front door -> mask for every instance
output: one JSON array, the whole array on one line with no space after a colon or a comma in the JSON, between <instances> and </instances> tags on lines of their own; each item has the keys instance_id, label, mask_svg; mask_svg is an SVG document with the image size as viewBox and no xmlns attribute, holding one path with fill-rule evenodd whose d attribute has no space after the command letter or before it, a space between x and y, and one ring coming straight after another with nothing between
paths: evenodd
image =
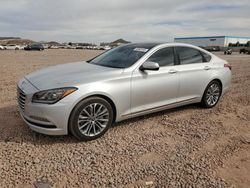
<instances>
[{"instance_id":1,"label":"front door","mask_svg":"<svg viewBox=\"0 0 250 188\"><path fill-rule=\"evenodd\" d=\"M178 73L175 69L175 60L174 51L172 47L166 47L168 48L163 48L157 51L149 57L146 61L150 61L158 63L160 67L159 70L155 71L146 70L144 71L139 70L139 68L134 71L132 75L131 84L131 111L132 115L137 114L145 113L146 111L155 110L162 107L169 105L167 104L175 103L178 91L179 83Z\"/></svg>"}]
</instances>

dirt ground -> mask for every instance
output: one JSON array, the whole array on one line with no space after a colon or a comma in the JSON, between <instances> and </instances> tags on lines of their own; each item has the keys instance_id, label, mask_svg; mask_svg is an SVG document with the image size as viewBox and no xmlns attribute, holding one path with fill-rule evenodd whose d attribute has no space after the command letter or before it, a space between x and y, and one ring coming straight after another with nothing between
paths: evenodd
<instances>
[{"instance_id":1,"label":"dirt ground","mask_svg":"<svg viewBox=\"0 0 250 188\"><path fill-rule=\"evenodd\" d=\"M52 65L90 59L101 51L73 50L46 50L42 52L8 51L0 51L0 160L0 187L41 187L45 185L55 187L241 187L248 188L250 184L250 79L250 55L238 55L225 56L220 53L218 55L227 60L233 67L232 89L224 96L216 107L212 109L203 109L196 105L191 105L146 116L137 118L114 125L103 137L91 142L79 142L71 136L46 136L31 131L23 122L18 113L16 99L16 82L26 74L38 69Z\"/></svg>"}]
</instances>

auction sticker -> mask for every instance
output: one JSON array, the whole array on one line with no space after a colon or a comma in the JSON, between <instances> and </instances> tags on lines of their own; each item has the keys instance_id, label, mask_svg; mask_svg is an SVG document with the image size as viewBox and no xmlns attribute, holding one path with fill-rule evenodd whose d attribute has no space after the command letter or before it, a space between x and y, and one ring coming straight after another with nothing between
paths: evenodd
<instances>
[{"instance_id":1,"label":"auction sticker","mask_svg":"<svg viewBox=\"0 0 250 188\"><path fill-rule=\"evenodd\" d=\"M144 53L148 51L148 49L144 48L135 48L134 51L143 52L144 52Z\"/></svg>"}]
</instances>

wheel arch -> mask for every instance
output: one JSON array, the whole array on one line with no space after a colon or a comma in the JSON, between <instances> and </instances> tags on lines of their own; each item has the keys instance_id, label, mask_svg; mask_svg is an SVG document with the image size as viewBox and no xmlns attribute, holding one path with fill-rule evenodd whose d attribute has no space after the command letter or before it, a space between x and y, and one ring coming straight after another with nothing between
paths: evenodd
<instances>
[{"instance_id":1,"label":"wheel arch","mask_svg":"<svg viewBox=\"0 0 250 188\"><path fill-rule=\"evenodd\" d=\"M116 106L112 99L105 95L101 94L96 94L89 96L86 98L94 97L98 97L102 98L108 102L111 106L114 114L113 115L113 122L115 122L117 114L117 111Z\"/></svg>"},{"instance_id":2,"label":"wheel arch","mask_svg":"<svg viewBox=\"0 0 250 188\"><path fill-rule=\"evenodd\" d=\"M117 109L115 104L111 98L105 95L101 94L94 94L87 96L83 98L75 104L73 108L71 110L68 120L68 126L69 124L70 118L72 114L73 111L78 104L83 101L89 98L94 97L98 97L103 99L107 101L111 106L114 114L113 115L113 122L115 122L117 115ZM68 127L68 133L69 131L69 125Z\"/></svg>"},{"instance_id":3,"label":"wheel arch","mask_svg":"<svg viewBox=\"0 0 250 188\"><path fill-rule=\"evenodd\" d=\"M218 78L214 78L210 80L205 87L202 94L202 99L208 86L212 81L216 81L219 82L219 83L221 87L221 91L223 91L223 85L222 81Z\"/></svg>"},{"instance_id":4,"label":"wheel arch","mask_svg":"<svg viewBox=\"0 0 250 188\"><path fill-rule=\"evenodd\" d=\"M223 85L222 81L218 78L215 78L211 80L208 84L213 81L218 81L221 87L221 90L223 90Z\"/></svg>"},{"instance_id":5,"label":"wheel arch","mask_svg":"<svg viewBox=\"0 0 250 188\"><path fill-rule=\"evenodd\" d=\"M217 78L215 78L211 80L207 85L203 93L201 100L201 102L200 102L203 107L208 108L214 107L218 102L221 95L222 95L223 91L223 85L221 80ZM207 90L212 82L216 82L214 81L218 82L221 88L221 92L219 96L217 97L219 97L216 102L216 103L209 106L205 100L205 95Z\"/></svg>"}]
</instances>

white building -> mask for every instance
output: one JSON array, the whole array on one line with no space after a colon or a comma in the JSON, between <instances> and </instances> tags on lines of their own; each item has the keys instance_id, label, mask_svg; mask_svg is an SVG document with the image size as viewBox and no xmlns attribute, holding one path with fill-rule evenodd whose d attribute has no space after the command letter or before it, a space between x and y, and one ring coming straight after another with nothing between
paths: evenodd
<instances>
[{"instance_id":1,"label":"white building","mask_svg":"<svg viewBox=\"0 0 250 188\"><path fill-rule=\"evenodd\" d=\"M192 44L198 46L206 47L209 46L213 46L228 47L229 43L235 44L238 42L241 44L246 44L249 40L250 42L250 37L229 36L228 36L210 36L206 37L191 37L175 38L174 40L175 42Z\"/></svg>"}]
</instances>

